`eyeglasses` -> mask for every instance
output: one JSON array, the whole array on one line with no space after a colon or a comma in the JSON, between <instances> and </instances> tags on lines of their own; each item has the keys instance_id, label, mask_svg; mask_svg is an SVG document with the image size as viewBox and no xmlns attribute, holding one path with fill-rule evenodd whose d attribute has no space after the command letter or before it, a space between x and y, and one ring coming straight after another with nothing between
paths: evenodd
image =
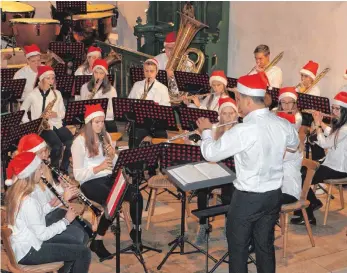
<instances>
[{"instance_id":1,"label":"eyeglasses","mask_svg":"<svg viewBox=\"0 0 347 273\"><path fill-rule=\"evenodd\" d=\"M295 105L296 102L295 101L289 102L280 101L281 105L293 105L291 106Z\"/></svg>"},{"instance_id":2,"label":"eyeglasses","mask_svg":"<svg viewBox=\"0 0 347 273\"><path fill-rule=\"evenodd\" d=\"M331 106L332 111L337 110L335 111L340 111L340 107L337 107Z\"/></svg>"}]
</instances>

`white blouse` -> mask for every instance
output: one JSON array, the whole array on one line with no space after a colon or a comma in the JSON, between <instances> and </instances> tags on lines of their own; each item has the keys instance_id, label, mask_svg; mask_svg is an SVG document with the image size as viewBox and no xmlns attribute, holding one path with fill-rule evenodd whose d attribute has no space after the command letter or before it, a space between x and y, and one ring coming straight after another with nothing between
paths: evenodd
<instances>
[{"instance_id":1,"label":"white blouse","mask_svg":"<svg viewBox=\"0 0 347 273\"><path fill-rule=\"evenodd\" d=\"M298 150L294 153L286 152L283 163L283 173L284 173L283 177L282 192L290 195L293 196L299 200L301 195L302 187L301 169L303 157L303 153Z\"/></svg>"},{"instance_id":2,"label":"white blouse","mask_svg":"<svg viewBox=\"0 0 347 273\"><path fill-rule=\"evenodd\" d=\"M26 83L25 86L21 99L24 100L31 91L33 91L37 78L37 72L35 72L31 69L29 65L26 65L16 72L13 79L26 79Z\"/></svg>"},{"instance_id":3,"label":"white blouse","mask_svg":"<svg viewBox=\"0 0 347 273\"><path fill-rule=\"evenodd\" d=\"M40 250L42 243L50 239L56 235L61 233L66 229L66 225L64 221L60 220L50 226L46 227L45 216L43 209L38 201L32 195L28 195L22 202L15 220L14 226L10 226L13 232L10 238L11 245L17 262L21 260L25 255L27 255L32 246L36 251Z\"/></svg>"},{"instance_id":4,"label":"white blouse","mask_svg":"<svg viewBox=\"0 0 347 273\"><path fill-rule=\"evenodd\" d=\"M89 68L86 72L83 72L83 66L81 66L76 70L74 75L76 76L87 75L91 75L93 74L92 70L91 72L89 72Z\"/></svg>"},{"instance_id":5,"label":"white blouse","mask_svg":"<svg viewBox=\"0 0 347 273\"><path fill-rule=\"evenodd\" d=\"M103 88L100 88L95 94L93 98L94 99L108 98L108 103L106 115L106 120L114 120L114 115L113 110L112 99L113 97L117 97L117 93L115 88L112 85L110 91L104 94L102 92ZM80 94L80 98L75 98L75 100L87 100L89 96L91 93L88 89L87 87L88 83L85 83L81 88Z\"/></svg>"},{"instance_id":6,"label":"white blouse","mask_svg":"<svg viewBox=\"0 0 347 273\"><path fill-rule=\"evenodd\" d=\"M99 143L99 153L97 156L91 157L88 156L88 152L86 148L85 142L85 138L80 134L73 142L71 149L72 156L73 160L73 170L74 178L82 184L90 180L106 176L113 172L110 170L104 170L96 174L93 172L93 168L99 165L107 158L103 154L102 145L103 144ZM112 162L114 167L116 163L118 156L116 154ZM112 142L109 134L108 133L109 140L110 138L110 143Z\"/></svg>"}]
</instances>

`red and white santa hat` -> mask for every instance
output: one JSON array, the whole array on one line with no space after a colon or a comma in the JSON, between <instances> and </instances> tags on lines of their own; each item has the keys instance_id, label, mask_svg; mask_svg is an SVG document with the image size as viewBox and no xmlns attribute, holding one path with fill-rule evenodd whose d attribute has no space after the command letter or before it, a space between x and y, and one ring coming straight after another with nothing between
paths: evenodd
<instances>
[{"instance_id":1,"label":"red and white santa hat","mask_svg":"<svg viewBox=\"0 0 347 273\"><path fill-rule=\"evenodd\" d=\"M164 46L174 44L176 41L176 32L171 32L167 34L165 38L164 45Z\"/></svg>"},{"instance_id":2,"label":"red and white santa hat","mask_svg":"<svg viewBox=\"0 0 347 273\"><path fill-rule=\"evenodd\" d=\"M86 110L85 111L84 119L85 123L86 124L94 118L99 117L105 117L105 113L103 107L102 109L101 104L95 104L91 105L85 105Z\"/></svg>"},{"instance_id":3,"label":"red and white santa hat","mask_svg":"<svg viewBox=\"0 0 347 273\"><path fill-rule=\"evenodd\" d=\"M218 81L222 83L226 86L227 86L227 78L223 70L215 70L217 71L213 71L211 75L209 80L209 84L212 86L212 82L214 81Z\"/></svg>"},{"instance_id":4,"label":"red and white santa hat","mask_svg":"<svg viewBox=\"0 0 347 273\"><path fill-rule=\"evenodd\" d=\"M344 74L344 79L346 79L347 81L347 68Z\"/></svg>"},{"instance_id":5,"label":"red and white santa hat","mask_svg":"<svg viewBox=\"0 0 347 273\"><path fill-rule=\"evenodd\" d=\"M40 48L35 44L31 44L33 45L24 46L25 57L28 59L30 57L38 55L41 55L40 50Z\"/></svg>"},{"instance_id":6,"label":"red and white santa hat","mask_svg":"<svg viewBox=\"0 0 347 273\"><path fill-rule=\"evenodd\" d=\"M218 102L219 106L218 110L219 116L221 113L223 108L230 106L237 112L238 112L235 100L233 100L233 99L229 97L224 97L226 98L220 98Z\"/></svg>"},{"instance_id":7,"label":"red and white santa hat","mask_svg":"<svg viewBox=\"0 0 347 273\"><path fill-rule=\"evenodd\" d=\"M333 104L335 104L341 106L345 108L347 108L347 91L340 91L334 98Z\"/></svg>"},{"instance_id":8,"label":"red and white santa hat","mask_svg":"<svg viewBox=\"0 0 347 273\"><path fill-rule=\"evenodd\" d=\"M39 81L40 81L46 77L50 75L55 75L54 69L50 66L38 66L38 75Z\"/></svg>"},{"instance_id":9,"label":"red and white santa hat","mask_svg":"<svg viewBox=\"0 0 347 273\"><path fill-rule=\"evenodd\" d=\"M102 59L98 59L94 61L92 68L93 72L97 69L99 68L103 70L107 76L108 74L108 65L106 60Z\"/></svg>"},{"instance_id":10,"label":"red and white santa hat","mask_svg":"<svg viewBox=\"0 0 347 273\"><path fill-rule=\"evenodd\" d=\"M102 51L101 50L100 48L92 46L91 45L88 49L87 53L87 57L91 56L95 56L100 58L101 56Z\"/></svg>"},{"instance_id":11,"label":"red and white santa hat","mask_svg":"<svg viewBox=\"0 0 347 273\"><path fill-rule=\"evenodd\" d=\"M319 65L319 64L315 62L310 60L300 71L300 73L308 76L312 78L313 79L317 78L316 77Z\"/></svg>"},{"instance_id":12,"label":"red and white santa hat","mask_svg":"<svg viewBox=\"0 0 347 273\"><path fill-rule=\"evenodd\" d=\"M291 114L283 112L277 112L277 116L278 116L289 121L291 124L295 124L296 121L295 116L294 114Z\"/></svg>"},{"instance_id":13,"label":"red and white santa hat","mask_svg":"<svg viewBox=\"0 0 347 273\"><path fill-rule=\"evenodd\" d=\"M264 97L266 92L267 87L269 82L265 72L259 72L259 73L252 75L246 75L239 78L237 84L237 88L239 93L249 96L255 96Z\"/></svg>"},{"instance_id":14,"label":"red and white santa hat","mask_svg":"<svg viewBox=\"0 0 347 273\"><path fill-rule=\"evenodd\" d=\"M298 95L295 89L295 87L284 87L279 90L279 96L278 100L280 101L283 98L288 97L292 98L296 101L297 101Z\"/></svg>"},{"instance_id":15,"label":"red and white santa hat","mask_svg":"<svg viewBox=\"0 0 347 273\"><path fill-rule=\"evenodd\" d=\"M154 58L149 58L151 59L147 59L144 63L144 64L153 63L156 65L157 71L159 68L159 62Z\"/></svg>"},{"instance_id":16,"label":"red and white santa hat","mask_svg":"<svg viewBox=\"0 0 347 273\"><path fill-rule=\"evenodd\" d=\"M5 181L5 185L10 186L17 181L12 179L15 175L18 179L24 179L28 177L33 173L34 173L41 163L42 162L40 158L33 153L31 152L22 152L24 153L20 153L13 158L10 162L6 171L7 177Z\"/></svg>"},{"instance_id":17,"label":"red and white santa hat","mask_svg":"<svg viewBox=\"0 0 347 273\"><path fill-rule=\"evenodd\" d=\"M39 135L32 133L34 134L29 134L22 137L19 142L18 145L18 149L17 149L19 153L26 152L30 152L35 153L42 149L43 147L44 149L47 145L43 138L42 139Z\"/></svg>"}]
</instances>

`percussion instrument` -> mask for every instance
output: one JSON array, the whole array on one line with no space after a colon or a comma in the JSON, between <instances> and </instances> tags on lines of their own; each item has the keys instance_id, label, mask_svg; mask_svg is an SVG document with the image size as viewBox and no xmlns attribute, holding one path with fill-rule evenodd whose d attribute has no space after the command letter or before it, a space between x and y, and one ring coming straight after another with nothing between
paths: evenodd
<instances>
[{"instance_id":1,"label":"percussion instrument","mask_svg":"<svg viewBox=\"0 0 347 273\"><path fill-rule=\"evenodd\" d=\"M75 41L80 42L85 42L90 41L91 43L97 40L105 41L112 30L112 21L113 13L107 12L96 12L94 13L80 14L72 16L72 23L73 37ZM66 17L65 20L67 21L71 21L71 17Z\"/></svg>"},{"instance_id":2,"label":"percussion instrument","mask_svg":"<svg viewBox=\"0 0 347 273\"><path fill-rule=\"evenodd\" d=\"M1 15L1 35L9 36L13 36L12 29L10 22L11 19L20 18L30 18L34 17L35 12L35 8L27 4L22 3L18 2L9 1L9 2L5 1L1 1L0 3Z\"/></svg>"},{"instance_id":3,"label":"percussion instrument","mask_svg":"<svg viewBox=\"0 0 347 273\"><path fill-rule=\"evenodd\" d=\"M114 8L115 10L116 8L114 5L110 4L91 4L87 3L87 13L92 13L109 12L113 12Z\"/></svg>"},{"instance_id":4,"label":"percussion instrument","mask_svg":"<svg viewBox=\"0 0 347 273\"><path fill-rule=\"evenodd\" d=\"M10 20L12 27L17 46L22 47L25 45L37 44L41 51L42 52L47 52L49 45L50 41L55 41L56 37L60 32L60 23L58 20L38 18L20 18L18 19L12 19Z\"/></svg>"},{"instance_id":5,"label":"percussion instrument","mask_svg":"<svg viewBox=\"0 0 347 273\"><path fill-rule=\"evenodd\" d=\"M1 61L2 59L1 66L3 68L21 68L26 65L27 65L27 59L26 59L24 51L20 48L7 48L5 49L1 49Z\"/></svg>"}]
</instances>

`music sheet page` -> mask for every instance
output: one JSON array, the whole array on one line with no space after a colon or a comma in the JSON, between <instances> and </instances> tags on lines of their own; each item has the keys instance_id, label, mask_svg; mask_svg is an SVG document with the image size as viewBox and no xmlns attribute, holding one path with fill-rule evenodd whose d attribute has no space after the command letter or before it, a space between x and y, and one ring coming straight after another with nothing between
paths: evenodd
<instances>
[{"instance_id":1,"label":"music sheet page","mask_svg":"<svg viewBox=\"0 0 347 273\"><path fill-rule=\"evenodd\" d=\"M211 179L213 179L223 177L231 175L230 174L220 166L218 164L205 162L204 163L200 163L193 166L197 169L208 178Z\"/></svg>"}]
</instances>

